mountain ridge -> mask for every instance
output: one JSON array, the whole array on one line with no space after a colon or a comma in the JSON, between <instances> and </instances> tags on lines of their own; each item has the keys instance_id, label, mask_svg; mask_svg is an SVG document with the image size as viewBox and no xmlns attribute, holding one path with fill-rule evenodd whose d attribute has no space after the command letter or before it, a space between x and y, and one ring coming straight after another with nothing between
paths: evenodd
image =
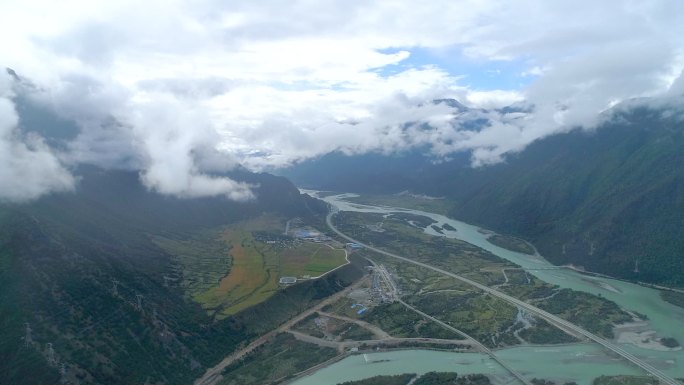
<instances>
[{"instance_id":1,"label":"mountain ridge","mask_svg":"<svg viewBox=\"0 0 684 385\"><path fill-rule=\"evenodd\" d=\"M317 298L340 289L347 275L356 274L354 268L346 267L321 279L279 291L271 299L217 322L197 303L190 300L177 282L179 273L174 257L156 244L152 236L186 240L235 222L271 213L285 218L315 216L325 212L326 205L302 194L286 179L266 174L253 174L243 170L229 174L232 178L255 185L256 200L246 203L231 201L223 197L184 199L148 191L141 183L135 171L107 170L86 166L74 171L81 181L74 192L52 193L30 202L18 204L0 204L0 314L0 382L31 384L57 383L64 381L105 384L155 383L188 384L239 345L260 335L307 307ZM33 341L26 341L28 324Z\"/></svg>"},{"instance_id":2,"label":"mountain ridge","mask_svg":"<svg viewBox=\"0 0 684 385\"><path fill-rule=\"evenodd\" d=\"M509 155L503 163L479 168L470 168L467 154L462 153L453 159L438 163L419 153L398 154L400 167L383 168L389 157L374 163L373 156L323 158L324 169L355 169L335 179L333 183L311 185L306 173L301 178L295 170L282 173L306 187L363 193L388 194L406 190L416 193L445 197L453 206L449 213L452 217L532 241L547 259L556 264L573 264L594 271L627 279L682 286L684 278L672 273L684 270L684 224L679 213L684 212L684 172L679 165L684 164L684 127L681 109L683 97L679 96L664 100L643 99L626 102L604 113L604 122L591 131L576 129L537 140L520 153ZM312 175L318 170L314 161L300 168ZM347 167L360 159L371 163L364 167ZM383 181L396 175L393 183L383 185Z\"/></svg>"}]
</instances>

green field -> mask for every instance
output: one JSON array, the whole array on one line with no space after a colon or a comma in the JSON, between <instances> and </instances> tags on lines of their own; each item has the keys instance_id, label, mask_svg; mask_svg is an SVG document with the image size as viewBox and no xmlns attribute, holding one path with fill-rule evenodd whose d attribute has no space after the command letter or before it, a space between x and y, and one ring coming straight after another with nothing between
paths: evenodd
<instances>
[{"instance_id":1,"label":"green field","mask_svg":"<svg viewBox=\"0 0 684 385\"><path fill-rule=\"evenodd\" d=\"M341 231L360 241L461 275L531 303L607 338L612 338L612 326L632 319L614 303L593 295L559 288L544 282L528 274L512 263L467 243L458 240L430 236L408 223L409 218L395 217L384 218L379 214L341 212L335 218ZM527 323L518 320L518 310L510 305L453 279L414 265L410 265L363 249L368 257L386 266L393 275L403 294L404 301L421 310L467 333L487 346L500 347L529 342L540 343L563 343L575 340L571 337L534 317L529 318ZM407 314L398 304L376 306L364 315L365 320L396 336L435 336L435 330L417 329L419 317ZM383 232L368 231L366 225L382 222ZM334 311L349 313L345 305L341 304ZM599 319L592 314L603 314Z\"/></svg>"},{"instance_id":2,"label":"green field","mask_svg":"<svg viewBox=\"0 0 684 385\"><path fill-rule=\"evenodd\" d=\"M407 195L364 195L347 199L351 202L364 204L385 206L405 208L443 214L447 214L452 208L452 203L445 199L425 198Z\"/></svg>"},{"instance_id":3,"label":"green field","mask_svg":"<svg viewBox=\"0 0 684 385\"><path fill-rule=\"evenodd\" d=\"M346 263L346 254L344 250L340 249L334 249L324 244L303 242L292 248L283 250L280 257L281 265L281 270L280 272L282 276L290 276L301 277L307 275L314 277L318 276L335 268Z\"/></svg>"},{"instance_id":4,"label":"green field","mask_svg":"<svg viewBox=\"0 0 684 385\"><path fill-rule=\"evenodd\" d=\"M151 238L154 243L170 254L174 256L175 274L169 276L170 281L166 283L182 287L187 296L191 299L215 286L229 271L231 264L231 258L229 252L230 247L221 238L222 230L200 232L192 236L179 237L169 233L164 236L152 236Z\"/></svg>"},{"instance_id":5,"label":"green field","mask_svg":"<svg viewBox=\"0 0 684 385\"><path fill-rule=\"evenodd\" d=\"M176 237L172 234L165 236L154 236L153 241L175 258L176 273L174 277L168 277L173 284L182 287L187 297L201 304L206 311L218 319L222 319L266 300L280 289L279 280L282 276L306 277L317 277L335 268L347 263L345 250L335 249L325 244L299 241L282 235L284 220L275 217L263 216L252 220L239 223L226 228L202 231L191 237Z\"/></svg>"},{"instance_id":6,"label":"green field","mask_svg":"<svg viewBox=\"0 0 684 385\"><path fill-rule=\"evenodd\" d=\"M273 295L278 289L278 266L279 262L277 253L260 243L255 241L251 233L240 230L227 230L224 236L225 241L232 246L230 252L233 262L229 273L217 285L194 298L208 308L220 308L219 317L232 315L246 308L261 302Z\"/></svg>"}]
</instances>

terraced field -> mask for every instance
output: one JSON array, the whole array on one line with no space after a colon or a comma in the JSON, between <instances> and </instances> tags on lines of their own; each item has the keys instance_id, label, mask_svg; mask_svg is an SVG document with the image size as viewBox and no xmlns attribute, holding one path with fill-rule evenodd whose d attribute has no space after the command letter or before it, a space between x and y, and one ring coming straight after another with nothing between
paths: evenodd
<instances>
[{"instance_id":1,"label":"terraced field","mask_svg":"<svg viewBox=\"0 0 684 385\"><path fill-rule=\"evenodd\" d=\"M265 216L224 228L200 231L195 236L178 239L172 233L165 237L157 236L152 240L160 247L175 257L176 265L176 274L166 280L171 285L178 285L183 289L190 300L200 303L207 312L218 319L222 319L268 299L280 289L279 280L282 276L307 277L317 277L347 262L345 250L336 249L326 244L300 241L282 235L284 220Z\"/></svg>"},{"instance_id":2,"label":"terraced field","mask_svg":"<svg viewBox=\"0 0 684 385\"><path fill-rule=\"evenodd\" d=\"M272 249L259 242L255 241L251 233L239 230L228 230L224 235L224 240L232 246L230 252L233 262L230 272L220 281L218 287L214 287L196 298L199 302L203 303L205 307L219 309L218 318L225 317L263 301L275 293L278 289L278 273L279 257Z\"/></svg>"}]
</instances>

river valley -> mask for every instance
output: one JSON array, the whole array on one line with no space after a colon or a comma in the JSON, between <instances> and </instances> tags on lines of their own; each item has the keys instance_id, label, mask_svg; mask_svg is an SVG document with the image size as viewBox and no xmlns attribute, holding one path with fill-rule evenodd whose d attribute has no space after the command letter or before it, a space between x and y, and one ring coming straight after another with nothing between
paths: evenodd
<instances>
[{"instance_id":1,"label":"river valley","mask_svg":"<svg viewBox=\"0 0 684 385\"><path fill-rule=\"evenodd\" d=\"M356 204L345 201L354 194L343 194L321 198L338 210L377 213L406 212L432 218L440 228L447 224L454 230L443 229L440 233L429 226L423 231L434 236L444 236L463 240L519 265L542 280L562 287L602 296L613 301L626 310L647 315L649 321L616 329L616 342L627 351L674 377L684 377L684 351L667 349L656 343L647 343L648 337L671 337L684 342L684 310L661 299L658 290L609 278L589 276L568 268L562 268L552 265L541 256L521 254L497 246L486 240L490 233L479 228L438 214L416 210ZM298 385L319 384L334 384L345 381L370 377L381 374L422 373L429 371L455 371L459 373L480 373L489 374L495 384L513 383L513 379L505 371L486 356L478 353L458 353L417 350L407 350L351 356L294 383ZM596 344L583 343L557 346L520 346L498 350L496 354L529 378L533 377L551 379L561 382L574 381L580 384L590 384L593 379L601 375L620 374L644 374L641 370L610 354Z\"/></svg>"}]
</instances>

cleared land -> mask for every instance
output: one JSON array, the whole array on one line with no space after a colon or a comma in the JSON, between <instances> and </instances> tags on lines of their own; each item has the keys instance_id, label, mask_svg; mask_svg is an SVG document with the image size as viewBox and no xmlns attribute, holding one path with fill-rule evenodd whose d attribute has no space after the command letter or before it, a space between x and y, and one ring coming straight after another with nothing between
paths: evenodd
<instances>
[{"instance_id":1,"label":"cleared land","mask_svg":"<svg viewBox=\"0 0 684 385\"><path fill-rule=\"evenodd\" d=\"M408 218L394 217L385 218L377 214L343 212L338 214L338 226L342 231L359 240L448 270L532 303L541 308L563 317L607 338L612 338L612 325L630 321L631 317L610 301L583 293L560 289L528 275L517 266L490 253L462 241L430 236L406 222ZM575 340L524 311L456 281L419 267L369 253L371 257L379 263L385 264L393 273L402 291L404 300L419 309L469 334L488 347L499 347L527 343L562 343ZM387 331L406 333L411 321L402 319L400 310L385 312L383 304L364 315L366 321L377 324ZM367 223L383 222L384 233L366 231ZM599 318L591 316L597 312L605 316ZM393 329L392 324L399 325L402 329ZM349 311L341 307L340 311Z\"/></svg>"},{"instance_id":2,"label":"cleared land","mask_svg":"<svg viewBox=\"0 0 684 385\"><path fill-rule=\"evenodd\" d=\"M296 340L291 334L284 333L278 335L271 341L263 345L242 359L225 368L222 373L224 377L220 385L238 385L279 383L312 366L326 361L334 357L338 354L334 348L321 347Z\"/></svg>"},{"instance_id":3,"label":"cleared land","mask_svg":"<svg viewBox=\"0 0 684 385\"><path fill-rule=\"evenodd\" d=\"M217 286L194 298L208 308L220 308L219 316L227 316L261 302L274 294L278 287L278 268L279 262L277 254L264 248L246 231L228 230L224 235L225 241L231 245L230 254L234 260L230 272L220 282Z\"/></svg>"},{"instance_id":4,"label":"cleared land","mask_svg":"<svg viewBox=\"0 0 684 385\"><path fill-rule=\"evenodd\" d=\"M281 254L281 275L300 277L308 275L314 277L318 276L339 266L346 263L346 254L344 250L340 249L335 249L325 244L303 242L292 248L283 250Z\"/></svg>"},{"instance_id":5,"label":"cleared land","mask_svg":"<svg viewBox=\"0 0 684 385\"><path fill-rule=\"evenodd\" d=\"M200 232L189 237L187 236L181 237L174 234L167 234L163 236L152 236L152 240L155 244L174 257L174 274L167 276L165 284L172 287L180 286L189 299L196 300L196 296L200 295L216 285L229 271L231 264L231 258L229 252L230 247L221 239L222 229Z\"/></svg>"},{"instance_id":6,"label":"cleared land","mask_svg":"<svg viewBox=\"0 0 684 385\"><path fill-rule=\"evenodd\" d=\"M282 276L307 277L316 277L347 263L346 252L342 249L336 249L324 243L315 243L298 240L282 234L285 220L281 218L262 216L262 217L230 226L225 228L202 231L191 237L177 238L172 234L153 238L156 244L174 257L176 268L175 276L164 278L167 284L181 287L189 298L201 304L203 308L219 320L266 300L280 289L279 280Z\"/></svg>"}]
</instances>

